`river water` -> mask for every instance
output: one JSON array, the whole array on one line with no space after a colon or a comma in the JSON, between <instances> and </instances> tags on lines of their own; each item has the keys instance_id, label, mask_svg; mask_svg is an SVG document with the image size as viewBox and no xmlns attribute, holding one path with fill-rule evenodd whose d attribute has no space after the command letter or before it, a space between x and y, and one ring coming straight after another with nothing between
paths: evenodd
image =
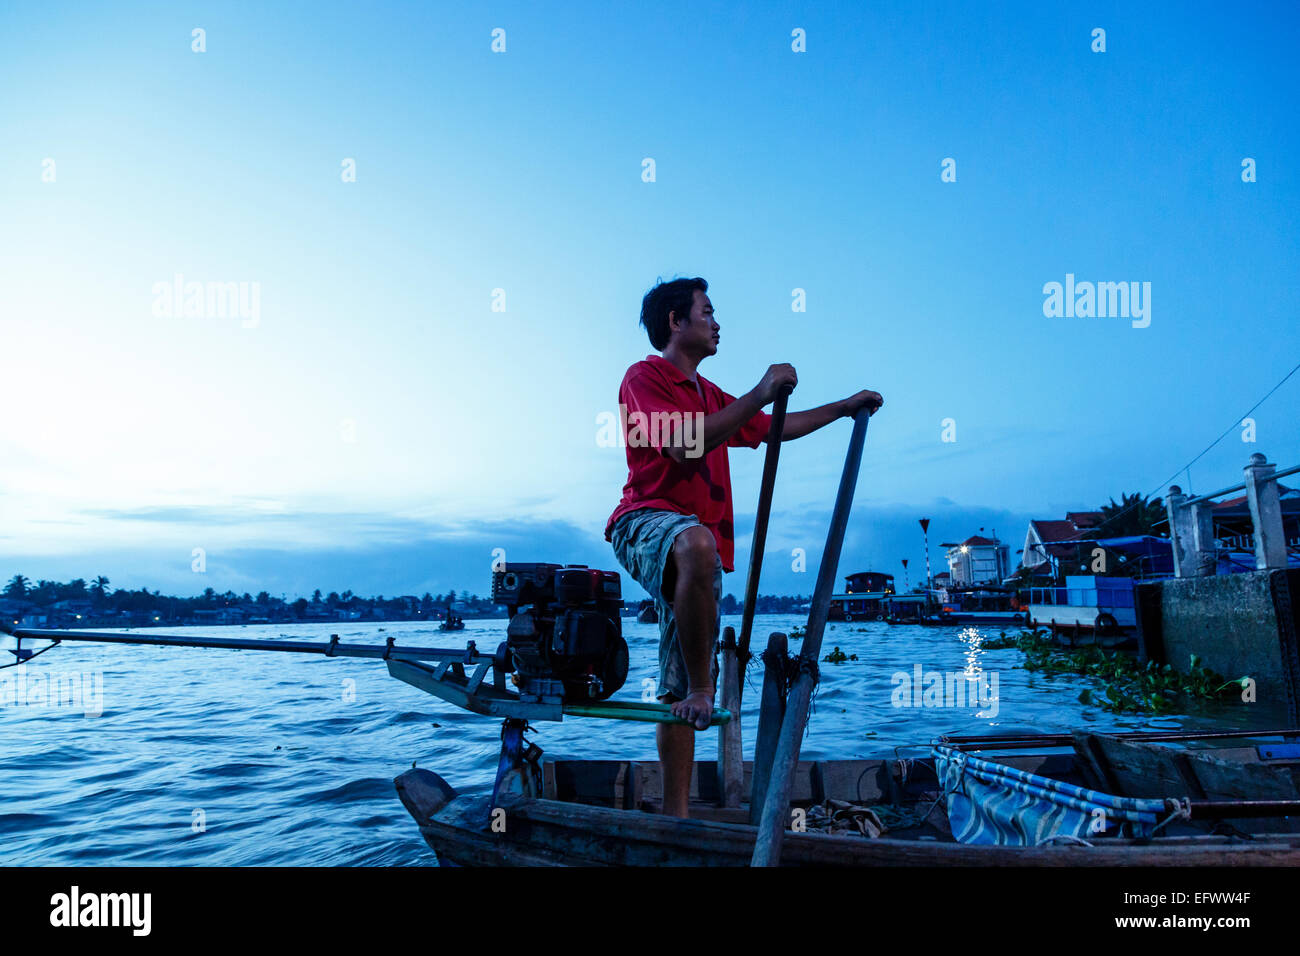
<instances>
[{"instance_id":1,"label":"river water","mask_svg":"<svg viewBox=\"0 0 1300 956\"><path fill-rule=\"evenodd\" d=\"M414 764L436 771L458 788L491 785L499 746L499 721L464 712L390 677L381 661L204 649L160 648L67 643L22 666L0 671L0 865L404 865L436 862L395 794L392 778ZM1262 728L1282 722L1256 705L1213 704L1185 716L1153 718L1112 715L1077 700L1082 690L1099 686L1088 678L1027 673L1018 650L984 650L997 628L919 627L853 623L829 624L822 647L859 658L823 668L803 755L809 759L921 754L936 734L1199 727ZM449 635L424 624L323 624L171 629L167 632L197 636L327 638L380 644L390 635L403 645L495 647L504 637L504 620L469 621L465 631ZM551 756L655 759L653 725L572 718L541 725L531 737ZM631 652L631 675L615 699L637 700L656 671L657 627L627 619L623 627ZM952 680L965 699L936 700L907 692L902 675L913 676L920 671L982 676L983 684ZM747 679L744 714L746 760L751 757L762 669L755 659ZM755 627L755 653L773 630L789 631L805 619L789 615L758 615ZM697 759L716 758L716 732L697 737Z\"/></svg>"}]
</instances>

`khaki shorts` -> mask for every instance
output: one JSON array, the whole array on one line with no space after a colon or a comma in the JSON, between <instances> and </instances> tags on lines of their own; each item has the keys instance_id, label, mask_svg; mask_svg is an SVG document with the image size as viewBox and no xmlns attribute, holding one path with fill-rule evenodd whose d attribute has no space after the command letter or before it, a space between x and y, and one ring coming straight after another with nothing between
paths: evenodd
<instances>
[{"instance_id":1,"label":"khaki shorts","mask_svg":"<svg viewBox=\"0 0 1300 956\"><path fill-rule=\"evenodd\" d=\"M631 577L653 597L658 614L660 634L657 697L670 695L680 700L687 696L689 681L684 658L679 643L676 622L669 599L664 594L664 573L676 536L688 528L702 525L696 516L658 509L640 509L622 516L611 529L611 540L617 559ZM711 679L716 689L718 672L716 647L720 626L720 610L713 625ZM722 594L722 566L719 555L715 563L714 582L715 600L720 603Z\"/></svg>"}]
</instances>

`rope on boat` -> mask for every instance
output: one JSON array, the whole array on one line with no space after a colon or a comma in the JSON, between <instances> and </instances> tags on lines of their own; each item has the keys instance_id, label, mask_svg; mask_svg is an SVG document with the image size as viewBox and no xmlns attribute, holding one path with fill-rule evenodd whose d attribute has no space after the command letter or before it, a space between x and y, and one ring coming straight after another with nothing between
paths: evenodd
<instances>
[{"instance_id":1,"label":"rope on boat","mask_svg":"<svg viewBox=\"0 0 1300 956\"><path fill-rule=\"evenodd\" d=\"M786 697L791 686L798 675L798 659L794 655L782 654L765 649L760 656L766 670L773 673L777 677L779 692L782 698Z\"/></svg>"},{"instance_id":2,"label":"rope on boat","mask_svg":"<svg viewBox=\"0 0 1300 956\"><path fill-rule=\"evenodd\" d=\"M1065 845L1076 846L1080 846L1092 848L1094 844L1088 841L1070 834L1055 834L1039 842L1037 846Z\"/></svg>"},{"instance_id":3,"label":"rope on boat","mask_svg":"<svg viewBox=\"0 0 1300 956\"><path fill-rule=\"evenodd\" d=\"M766 670L773 672L777 679L781 699L788 699L789 691L802 673L810 673L812 680L812 691L809 703L809 715L816 713L816 700L820 685L820 676L819 665L815 658L805 657L802 653L795 655L774 653L765 649L760 656ZM804 736L810 733L811 721L805 721Z\"/></svg>"},{"instance_id":4,"label":"rope on boat","mask_svg":"<svg viewBox=\"0 0 1300 956\"><path fill-rule=\"evenodd\" d=\"M925 823L939 800L935 800L923 810L883 804L872 807L879 819L885 824L887 831L902 830L918 827Z\"/></svg>"},{"instance_id":5,"label":"rope on boat","mask_svg":"<svg viewBox=\"0 0 1300 956\"><path fill-rule=\"evenodd\" d=\"M820 677L819 666L816 658L806 657L801 653L796 660L796 676L805 673L811 675L812 687L809 702L809 713L808 718L805 722L804 735L808 736L811 731L811 716L816 713L816 706L820 685Z\"/></svg>"},{"instance_id":6,"label":"rope on boat","mask_svg":"<svg viewBox=\"0 0 1300 956\"><path fill-rule=\"evenodd\" d=\"M1155 825L1152 831L1153 835L1170 823L1179 819L1191 820L1192 816L1190 796L1181 798L1166 798L1166 808L1171 810L1170 815Z\"/></svg>"}]
</instances>

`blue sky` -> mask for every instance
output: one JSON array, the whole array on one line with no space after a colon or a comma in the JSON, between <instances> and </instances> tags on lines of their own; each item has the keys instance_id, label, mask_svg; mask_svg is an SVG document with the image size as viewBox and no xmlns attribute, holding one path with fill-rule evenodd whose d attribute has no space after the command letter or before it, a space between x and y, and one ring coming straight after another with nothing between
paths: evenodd
<instances>
[{"instance_id":1,"label":"blue sky","mask_svg":"<svg viewBox=\"0 0 1300 956\"><path fill-rule=\"evenodd\" d=\"M924 562L915 518L933 517L932 543L995 529L1018 549L1026 522L1158 487L1300 361L1293 329L1297 267L1297 14L1293 5L965 4L572 5L314 4L6 4L0 21L0 385L0 574L63 578L106 573L117 585L294 593L316 587L388 594L453 587L485 593L494 546L516 560L575 560L615 568L602 532L626 474L622 450L597 445L597 415L614 408L623 370L650 350L636 320L641 296L658 276L706 276L724 344L700 371L735 394L750 388L771 361L799 368L798 408L875 387L889 403L871 425L842 572ZM850 428L842 421L783 453L764 590L809 593ZM1190 486L1202 492L1236 482L1251 451L1288 466L1300 459L1299 375L1256 411L1257 443L1231 435L1192 468ZM1079 280L1151 282L1151 326L1139 329L1123 318L1046 318L1042 287L1070 272ZM156 283L257 283L257 317L158 315ZM732 452L738 531L751 525L762 453ZM793 547L808 550L808 573L789 570ZM208 573L191 572L192 549L206 550ZM957 182L941 182L941 161L955 159ZM807 312L791 311L793 289L806 289ZM191 51L193 28L206 30L206 53ZM1257 182L1241 182L1245 157L1256 160ZM806 53L791 51L793 29L806 30ZM506 52L491 51L493 29L505 29ZM1106 30L1106 52L1091 52L1096 27Z\"/></svg>"}]
</instances>

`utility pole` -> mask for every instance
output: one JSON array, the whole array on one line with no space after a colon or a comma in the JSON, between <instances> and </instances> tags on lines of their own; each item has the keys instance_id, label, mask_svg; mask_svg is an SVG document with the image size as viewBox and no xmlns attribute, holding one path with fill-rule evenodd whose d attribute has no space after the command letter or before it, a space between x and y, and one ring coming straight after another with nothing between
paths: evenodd
<instances>
[{"instance_id":1,"label":"utility pole","mask_svg":"<svg viewBox=\"0 0 1300 956\"><path fill-rule=\"evenodd\" d=\"M928 548L928 527L931 519L923 518L918 521L922 527L925 551L926 563L926 581L927 593L932 587L932 581L930 560L930 556Z\"/></svg>"},{"instance_id":2,"label":"utility pole","mask_svg":"<svg viewBox=\"0 0 1300 956\"><path fill-rule=\"evenodd\" d=\"M905 590L903 593L910 593L910 586L907 573L908 559L900 559L904 570L905 580Z\"/></svg>"}]
</instances>

